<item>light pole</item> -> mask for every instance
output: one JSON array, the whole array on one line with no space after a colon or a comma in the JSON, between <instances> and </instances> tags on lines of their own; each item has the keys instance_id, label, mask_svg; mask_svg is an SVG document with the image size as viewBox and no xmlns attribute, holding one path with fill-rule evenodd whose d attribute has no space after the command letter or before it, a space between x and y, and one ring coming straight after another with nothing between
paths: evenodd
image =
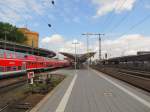
<instances>
[{"instance_id":1,"label":"light pole","mask_svg":"<svg viewBox=\"0 0 150 112\"><path fill-rule=\"evenodd\" d=\"M32 55L34 55L34 42L32 37Z\"/></svg>"},{"instance_id":2,"label":"light pole","mask_svg":"<svg viewBox=\"0 0 150 112\"><path fill-rule=\"evenodd\" d=\"M89 55L89 35L91 35L90 33L86 33L81 35L85 35L87 37L87 55ZM87 61L87 63L88 65L87 67L89 72L89 61ZM90 73L88 72L88 73Z\"/></svg>"},{"instance_id":3,"label":"light pole","mask_svg":"<svg viewBox=\"0 0 150 112\"><path fill-rule=\"evenodd\" d=\"M86 35L87 37L87 38L91 35L98 35L99 41L99 60L101 60L101 36L104 36L106 34L96 33L86 33L81 35ZM87 48L88 46L88 42L87 43ZM86 40L88 41L88 39Z\"/></svg>"},{"instance_id":4,"label":"light pole","mask_svg":"<svg viewBox=\"0 0 150 112\"><path fill-rule=\"evenodd\" d=\"M8 31L4 31L0 29L1 32L4 33L4 39L1 40L4 41L4 49L5 51L6 45L7 35L5 35L9 32Z\"/></svg>"},{"instance_id":5,"label":"light pole","mask_svg":"<svg viewBox=\"0 0 150 112\"><path fill-rule=\"evenodd\" d=\"M76 51L77 47L76 49L77 45L78 44L80 44L76 41L75 41L71 44L74 44L75 50L75 71L76 73L77 65L77 49Z\"/></svg>"},{"instance_id":6,"label":"light pole","mask_svg":"<svg viewBox=\"0 0 150 112\"><path fill-rule=\"evenodd\" d=\"M8 31L4 31L5 37L5 47L4 48L6 53L6 45L7 39L7 35L9 32Z\"/></svg>"}]
</instances>

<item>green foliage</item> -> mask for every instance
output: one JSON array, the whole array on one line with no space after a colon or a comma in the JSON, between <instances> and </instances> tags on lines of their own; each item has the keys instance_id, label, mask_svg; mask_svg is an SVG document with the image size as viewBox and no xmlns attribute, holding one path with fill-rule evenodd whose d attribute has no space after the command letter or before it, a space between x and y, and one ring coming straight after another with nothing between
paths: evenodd
<instances>
[{"instance_id":1,"label":"green foliage","mask_svg":"<svg viewBox=\"0 0 150 112\"><path fill-rule=\"evenodd\" d=\"M24 43L26 40L26 38L22 32L18 31L18 28L17 27L12 25L8 23L6 23L0 22L0 40L5 40L5 36L6 36L6 40L9 41L19 43Z\"/></svg>"}]
</instances>

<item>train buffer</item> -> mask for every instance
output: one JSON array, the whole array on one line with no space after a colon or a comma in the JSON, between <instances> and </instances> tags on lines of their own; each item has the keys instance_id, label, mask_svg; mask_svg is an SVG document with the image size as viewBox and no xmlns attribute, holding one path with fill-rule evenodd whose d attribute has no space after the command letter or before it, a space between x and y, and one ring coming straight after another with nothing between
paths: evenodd
<instances>
[{"instance_id":1,"label":"train buffer","mask_svg":"<svg viewBox=\"0 0 150 112\"><path fill-rule=\"evenodd\" d=\"M119 80L113 78L105 74L96 71L92 69L86 70L88 69L80 69L82 70L77 70L77 73L75 74L70 75L60 84L50 93L38 104L29 112L150 112L150 93L144 91ZM65 73L74 73L74 71L68 70L66 70Z\"/></svg>"}]
</instances>

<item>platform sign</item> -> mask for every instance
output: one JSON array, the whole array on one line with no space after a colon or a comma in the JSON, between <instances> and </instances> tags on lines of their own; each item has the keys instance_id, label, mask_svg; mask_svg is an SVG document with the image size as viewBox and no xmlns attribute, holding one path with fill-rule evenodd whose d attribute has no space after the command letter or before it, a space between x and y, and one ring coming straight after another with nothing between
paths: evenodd
<instances>
[{"instance_id":1,"label":"platform sign","mask_svg":"<svg viewBox=\"0 0 150 112\"><path fill-rule=\"evenodd\" d=\"M27 76L28 78L29 79L34 78L34 72L28 72Z\"/></svg>"},{"instance_id":2,"label":"platform sign","mask_svg":"<svg viewBox=\"0 0 150 112\"><path fill-rule=\"evenodd\" d=\"M28 72L27 75L29 84L33 84L34 83L33 81L34 75L35 77L34 72Z\"/></svg>"}]
</instances>

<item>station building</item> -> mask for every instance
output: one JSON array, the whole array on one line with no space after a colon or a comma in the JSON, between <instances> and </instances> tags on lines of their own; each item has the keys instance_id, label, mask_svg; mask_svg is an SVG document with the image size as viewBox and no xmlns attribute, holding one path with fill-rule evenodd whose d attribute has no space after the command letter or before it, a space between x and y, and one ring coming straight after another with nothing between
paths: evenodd
<instances>
[{"instance_id":1,"label":"station building","mask_svg":"<svg viewBox=\"0 0 150 112\"><path fill-rule=\"evenodd\" d=\"M39 38L39 33L28 30L30 29L24 28L19 28L18 30L22 32L27 38L27 42L26 40L25 45L36 48L38 48Z\"/></svg>"}]
</instances>

